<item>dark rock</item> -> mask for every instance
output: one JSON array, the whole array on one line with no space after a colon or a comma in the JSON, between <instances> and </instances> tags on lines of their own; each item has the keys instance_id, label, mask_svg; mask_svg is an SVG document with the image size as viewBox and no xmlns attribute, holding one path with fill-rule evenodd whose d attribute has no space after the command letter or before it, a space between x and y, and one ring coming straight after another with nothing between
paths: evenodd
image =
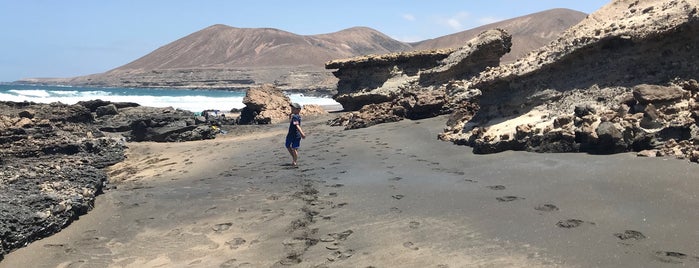
<instances>
[{"instance_id":1,"label":"dark rock","mask_svg":"<svg viewBox=\"0 0 699 268\"><path fill-rule=\"evenodd\" d=\"M647 129L653 129L660 128L663 126L662 119L661 119L658 111L653 104L648 104L644 110L643 111L643 117L641 121L640 122L640 126Z\"/></svg>"},{"instance_id":2,"label":"dark rock","mask_svg":"<svg viewBox=\"0 0 699 268\"><path fill-rule=\"evenodd\" d=\"M29 110L24 110L20 112L19 113L18 115L22 118L24 118L33 119L35 115L35 111Z\"/></svg>"},{"instance_id":3,"label":"dark rock","mask_svg":"<svg viewBox=\"0 0 699 268\"><path fill-rule=\"evenodd\" d=\"M108 178L102 168L112 165L124 159L124 146L121 141L109 138L100 138L100 131L95 128L87 115L88 109L78 105L74 106L58 104L41 104L29 103L23 104L1 103L0 111L0 156L3 167L0 171L0 184L3 189L0 193L0 256L26 244L58 232L94 206L94 199L102 190ZM4 115L19 115L19 109L38 111L32 119L15 117L10 119ZM20 122L24 120L35 120L34 124L25 124L24 128L5 128L7 122ZM67 118L59 118L60 114Z\"/></svg>"},{"instance_id":4,"label":"dark rock","mask_svg":"<svg viewBox=\"0 0 699 268\"><path fill-rule=\"evenodd\" d=\"M593 114L596 112L594 108L589 105L576 105L574 109L574 112L575 116L580 117Z\"/></svg>"},{"instance_id":5,"label":"dark rock","mask_svg":"<svg viewBox=\"0 0 699 268\"><path fill-rule=\"evenodd\" d=\"M638 85L633 88L633 95L636 101L641 104L659 103L677 100L683 98L688 97L688 92L679 87L675 86L665 86L655 85L641 84L643 85Z\"/></svg>"},{"instance_id":6,"label":"dark rock","mask_svg":"<svg viewBox=\"0 0 699 268\"><path fill-rule=\"evenodd\" d=\"M117 107L113 104L110 103L110 104L103 106L97 107L97 109L95 111L98 117L104 116L107 115L114 115L118 114L118 112Z\"/></svg>"},{"instance_id":7,"label":"dark rock","mask_svg":"<svg viewBox=\"0 0 699 268\"><path fill-rule=\"evenodd\" d=\"M94 207L94 197L101 193L107 177L103 169L124 160L124 139L158 141L182 141L208 139L214 138L217 132L207 124L196 124L193 113L170 108L134 107L128 103L123 105L98 101L92 101L77 105L0 102L0 160L3 166L0 172L0 220L0 257L7 252L57 232ZM107 138L103 130L119 131L125 138ZM88 106L101 116L96 119ZM22 111L36 111L31 117Z\"/></svg>"},{"instance_id":8,"label":"dark rock","mask_svg":"<svg viewBox=\"0 0 699 268\"><path fill-rule=\"evenodd\" d=\"M90 110L81 105L66 105L58 103L56 104L50 104L48 109L42 111L43 115L39 116L42 118L46 118L54 122L86 123L91 123L95 120Z\"/></svg>"},{"instance_id":9,"label":"dark rock","mask_svg":"<svg viewBox=\"0 0 699 268\"><path fill-rule=\"evenodd\" d=\"M97 108L108 105L112 104L118 109L130 107L136 107L140 106L140 105L136 103L124 102L115 102L105 101L98 99L95 100L81 101L76 104L83 106L87 108L92 112L96 112Z\"/></svg>"},{"instance_id":10,"label":"dark rock","mask_svg":"<svg viewBox=\"0 0 699 268\"><path fill-rule=\"evenodd\" d=\"M609 122L603 122L596 128L596 133L598 137L597 144L595 144L591 152L595 153L604 154L617 153L621 152L626 151L627 145L621 132L613 123Z\"/></svg>"}]
</instances>

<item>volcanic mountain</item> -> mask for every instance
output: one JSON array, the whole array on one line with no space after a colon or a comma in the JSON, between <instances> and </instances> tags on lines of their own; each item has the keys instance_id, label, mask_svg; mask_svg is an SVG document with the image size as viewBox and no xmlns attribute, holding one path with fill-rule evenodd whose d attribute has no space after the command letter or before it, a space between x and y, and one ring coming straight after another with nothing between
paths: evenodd
<instances>
[{"instance_id":1,"label":"volcanic mountain","mask_svg":"<svg viewBox=\"0 0 699 268\"><path fill-rule=\"evenodd\" d=\"M70 78L48 79L28 79L21 82L60 83L64 84L88 86L198 88L245 89L255 85L270 83L287 90L334 92L337 80L324 66L327 61L370 54L383 54L396 52L454 47L459 47L479 33L489 29L500 28L512 33L513 48L511 52L503 57L503 61L511 61L522 55L551 41L561 32L585 18L585 13L567 9L553 9L490 24L438 38L412 43L398 41L376 30L365 27L355 27L328 34L310 35L300 35L272 28L237 28L219 24L208 27L165 45L134 61L104 73Z\"/></svg>"}]
</instances>

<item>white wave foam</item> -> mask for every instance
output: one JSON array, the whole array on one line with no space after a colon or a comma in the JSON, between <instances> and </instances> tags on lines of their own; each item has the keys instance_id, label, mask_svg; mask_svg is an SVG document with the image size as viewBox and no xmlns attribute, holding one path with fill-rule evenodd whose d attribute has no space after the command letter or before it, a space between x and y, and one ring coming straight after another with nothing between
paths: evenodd
<instances>
[{"instance_id":1,"label":"white wave foam","mask_svg":"<svg viewBox=\"0 0 699 268\"><path fill-rule=\"evenodd\" d=\"M13 89L8 91L11 92L20 96L33 97L39 98L50 97L50 93L48 91L44 90L21 90Z\"/></svg>"},{"instance_id":2,"label":"white wave foam","mask_svg":"<svg viewBox=\"0 0 699 268\"><path fill-rule=\"evenodd\" d=\"M228 111L232 109L240 109L244 107L242 94L238 93L231 93L232 96L221 96L219 91L216 96L205 96L209 93L195 91L187 92L188 95L180 96L165 95L159 96L156 94L162 94L162 91L155 91L149 95L120 95L129 93L125 91L121 92L111 92L100 90L59 90L27 89L11 89L4 92L0 92L0 100L19 102L27 101L41 103L49 103L58 102L68 104L74 104L78 102L99 99L106 101L117 102L130 102L137 103L143 106L160 107L170 107L197 112L209 109L214 109L224 111ZM299 103L303 105L309 104L328 105L339 105L332 98L313 97L305 96L302 94L289 94L291 101Z\"/></svg>"},{"instance_id":3,"label":"white wave foam","mask_svg":"<svg viewBox=\"0 0 699 268\"><path fill-rule=\"evenodd\" d=\"M338 105L340 104L331 98L319 97L304 96L303 94L291 94L289 95L288 95L292 102L296 102L302 105L310 104L325 105Z\"/></svg>"}]
</instances>

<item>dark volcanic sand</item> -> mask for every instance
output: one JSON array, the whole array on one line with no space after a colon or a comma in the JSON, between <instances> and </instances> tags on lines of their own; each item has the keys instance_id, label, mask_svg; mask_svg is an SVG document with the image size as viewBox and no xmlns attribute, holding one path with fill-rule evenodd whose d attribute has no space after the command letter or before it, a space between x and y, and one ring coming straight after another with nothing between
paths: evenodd
<instances>
[{"instance_id":1,"label":"dark volcanic sand","mask_svg":"<svg viewBox=\"0 0 699 268\"><path fill-rule=\"evenodd\" d=\"M98 198L95 209L58 234L7 255L0 267L273 267L291 265L301 267L558 267L699 267L699 174L699 165L683 160L636 157L632 154L597 156L582 154L542 154L511 152L488 155L473 155L468 148L436 140L446 118L417 121L405 121L349 131L324 126L323 120L305 123L304 130L309 137L302 142L300 166L297 170L285 165L291 160L283 146L286 125L261 127L265 131L234 137L233 133L211 141L164 144L149 143L131 144L128 159L111 170L116 187Z\"/></svg>"}]
</instances>

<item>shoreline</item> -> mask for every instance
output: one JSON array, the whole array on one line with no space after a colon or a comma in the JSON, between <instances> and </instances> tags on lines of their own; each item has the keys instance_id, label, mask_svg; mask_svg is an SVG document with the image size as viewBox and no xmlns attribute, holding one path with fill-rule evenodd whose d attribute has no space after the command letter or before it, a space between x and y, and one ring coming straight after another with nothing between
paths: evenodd
<instances>
[{"instance_id":1,"label":"shoreline","mask_svg":"<svg viewBox=\"0 0 699 268\"><path fill-rule=\"evenodd\" d=\"M46 104L54 102L60 102L66 104L74 104L81 101L90 101L96 99L113 102L124 102L137 103L142 106L166 108L170 107L190 111L195 113L210 110L230 111L236 109L241 109L245 107L243 100L247 90L230 90L225 93L221 90L199 89L155 88L122 88L126 90L136 90L129 95L125 95L115 87L86 87L80 86L70 87L54 85L0 84L0 94L6 94L6 101L21 102L30 102ZM299 92L283 91L292 101L304 104L315 104L323 106L333 106L340 105L327 94L318 95ZM182 95L182 92L200 93L194 96ZM9 93L11 86L20 86ZM162 95L166 90L170 90L169 95ZM193 103L201 103L206 105L193 105Z\"/></svg>"},{"instance_id":2,"label":"shoreline","mask_svg":"<svg viewBox=\"0 0 699 268\"><path fill-rule=\"evenodd\" d=\"M696 265L699 261L698 235L693 223L699 222L699 215L690 212L698 205L699 182L693 179L699 167L681 160L636 157L630 153L605 156L581 154L541 154L511 151L487 155L474 155L465 147L437 140L436 136L443 126L444 117L383 124L369 128L347 131L325 125L323 118L306 121L304 128L309 137L301 142L299 169L288 168L289 155L283 147L284 123L234 132L211 140L182 143L130 143L126 161L109 168L113 188L97 197L95 209L60 232L7 255L0 267L34 266L39 267L144 267L167 266L232 267L275 267L281 265L323 266L384 267L400 263L405 267L452 267L475 266L515 267L594 267Z\"/></svg>"}]
</instances>

